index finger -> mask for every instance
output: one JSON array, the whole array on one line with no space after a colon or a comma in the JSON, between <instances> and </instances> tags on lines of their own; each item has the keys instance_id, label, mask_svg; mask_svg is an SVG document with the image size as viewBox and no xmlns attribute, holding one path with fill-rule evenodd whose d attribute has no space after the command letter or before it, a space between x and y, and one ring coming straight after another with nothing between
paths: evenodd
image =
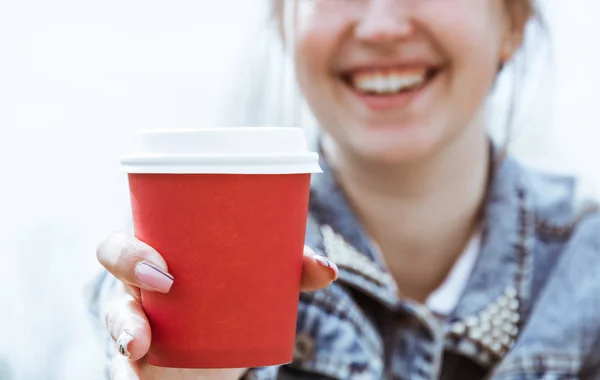
<instances>
[{"instance_id":1,"label":"index finger","mask_svg":"<svg viewBox=\"0 0 600 380\"><path fill-rule=\"evenodd\" d=\"M325 288L337 279L339 272L337 266L326 257L317 255L315 252L308 247L305 247L304 253L301 289L304 292L310 292Z\"/></svg>"}]
</instances>

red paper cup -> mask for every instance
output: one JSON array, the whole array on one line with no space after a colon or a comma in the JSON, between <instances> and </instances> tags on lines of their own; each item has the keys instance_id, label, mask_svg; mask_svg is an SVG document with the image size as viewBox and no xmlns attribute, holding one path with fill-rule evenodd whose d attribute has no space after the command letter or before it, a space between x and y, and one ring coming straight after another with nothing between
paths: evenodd
<instances>
[{"instance_id":1,"label":"red paper cup","mask_svg":"<svg viewBox=\"0 0 600 380\"><path fill-rule=\"evenodd\" d=\"M151 131L137 134L135 151L122 160L123 167L128 173L136 237L158 250L166 260L175 282L168 294L142 291L142 303L152 329L152 342L148 357L149 363L156 366L184 368L242 368L285 364L292 360L309 193L310 173L319 171L317 154L308 152L302 130L293 128L250 128Z\"/></svg>"}]
</instances>

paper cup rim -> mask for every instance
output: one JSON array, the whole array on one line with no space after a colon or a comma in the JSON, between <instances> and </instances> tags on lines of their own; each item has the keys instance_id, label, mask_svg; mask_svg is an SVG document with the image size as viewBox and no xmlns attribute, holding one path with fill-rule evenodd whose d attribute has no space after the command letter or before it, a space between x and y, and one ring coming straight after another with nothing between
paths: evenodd
<instances>
[{"instance_id":1,"label":"paper cup rim","mask_svg":"<svg viewBox=\"0 0 600 380\"><path fill-rule=\"evenodd\" d=\"M242 174L314 174L323 172L318 163L318 154L313 152L307 152L299 154L288 154L234 155L228 154L220 155L216 154L208 155L159 155L153 154L124 156L121 161L121 171L133 174Z\"/></svg>"}]
</instances>

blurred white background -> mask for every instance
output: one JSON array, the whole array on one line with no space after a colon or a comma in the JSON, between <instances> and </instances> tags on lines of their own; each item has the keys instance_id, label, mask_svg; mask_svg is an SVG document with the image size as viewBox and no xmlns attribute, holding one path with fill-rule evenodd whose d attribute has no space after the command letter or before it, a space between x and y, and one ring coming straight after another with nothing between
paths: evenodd
<instances>
[{"instance_id":1,"label":"blurred white background","mask_svg":"<svg viewBox=\"0 0 600 380\"><path fill-rule=\"evenodd\" d=\"M226 89L230 90L250 52L263 54L255 30L264 11L265 0L173 1L137 0L89 2L76 0L0 0L0 380L64 380L99 379L103 359L83 305L83 288L97 270L94 247L111 231L126 227L129 219L129 203L125 178L118 170L118 160L132 131L140 128L207 126L228 119L219 114ZM553 84L525 99L528 118L522 122L512 149L525 160L538 166L579 173L600 187L600 172L595 168L600 159L600 116L596 91L600 86L600 53L598 49L600 2L594 0L546 1L554 68L539 72L534 83ZM239 91L245 91L245 82L238 83ZM235 114L235 104L228 109Z\"/></svg>"}]
</instances>

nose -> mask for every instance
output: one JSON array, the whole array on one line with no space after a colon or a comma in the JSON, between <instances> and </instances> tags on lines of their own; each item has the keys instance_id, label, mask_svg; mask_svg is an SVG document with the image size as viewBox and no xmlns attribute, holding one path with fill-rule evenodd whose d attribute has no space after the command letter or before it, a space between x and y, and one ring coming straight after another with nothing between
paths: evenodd
<instances>
[{"instance_id":1,"label":"nose","mask_svg":"<svg viewBox=\"0 0 600 380\"><path fill-rule=\"evenodd\" d=\"M393 42L408 37L414 33L414 27L411 21L405 1L401 0L367 0L367 5L365 11L358 21L355 31L355 37L359 40L366 43L380 43Z\"/></svg>"}]
</instances>

